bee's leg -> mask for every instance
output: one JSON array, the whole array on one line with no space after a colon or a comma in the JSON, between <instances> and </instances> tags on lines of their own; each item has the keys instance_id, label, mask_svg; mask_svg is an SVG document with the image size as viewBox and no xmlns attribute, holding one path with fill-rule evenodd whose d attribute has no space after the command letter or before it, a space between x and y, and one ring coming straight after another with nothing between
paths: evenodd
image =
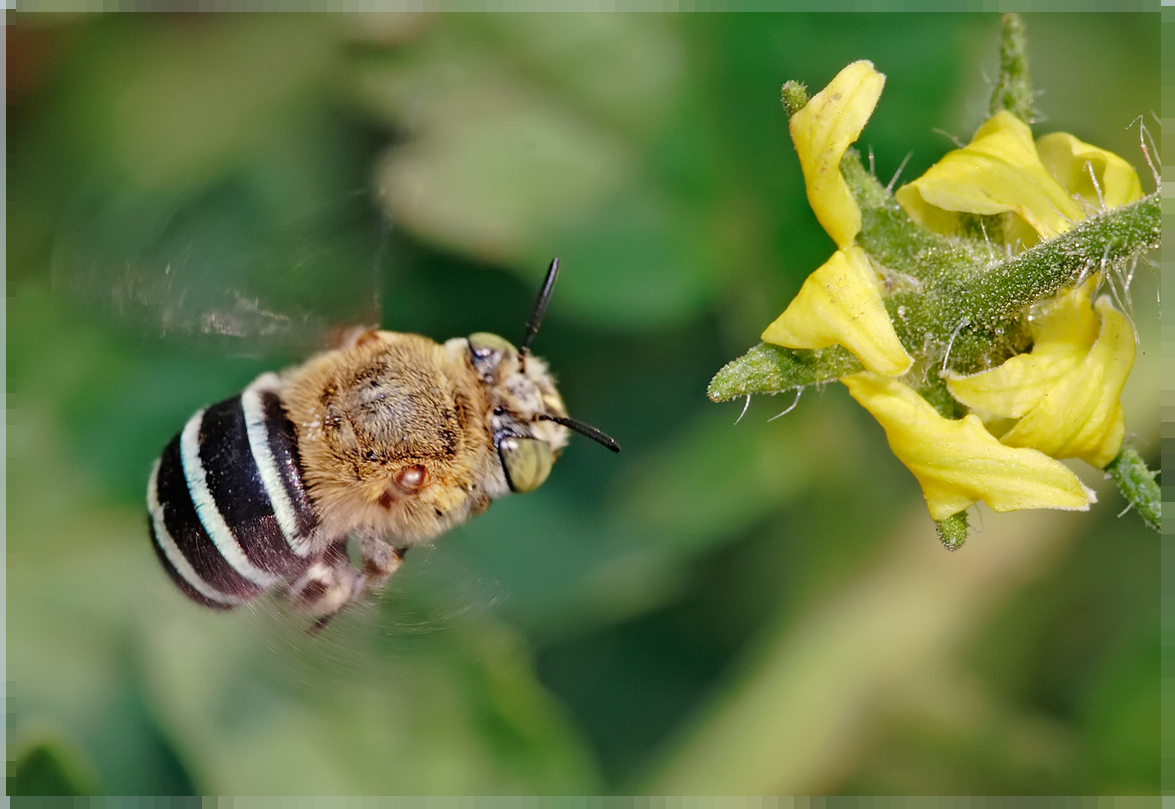
<instances>
[{"instance_id":1,"label":"bee's leg","mask_svg":"<svg viewBox=\"0 0 1175 809\"><path fill-rule=\"evenodd\" d=\"M315 632L323 627L348 604L356 599L362 593L367 576L356 570L347 557L345 539L335 542L296 579L289 584L285 595L294 608L317 619L311 630Z\"/></svg>"},{"instance_id":2,"label":"bee's leg","mask_svg":"<svg viewBox=\"0 0 1175 809\"><path fill-rule=\"evenodd\" d=\"M363 565L363 572L366 578L366 589L370 591L382 589L388 580L399 568L407 548L395 548L380 537L370 536L359 536L359 547Z\"/></svg>"}]
</instances>

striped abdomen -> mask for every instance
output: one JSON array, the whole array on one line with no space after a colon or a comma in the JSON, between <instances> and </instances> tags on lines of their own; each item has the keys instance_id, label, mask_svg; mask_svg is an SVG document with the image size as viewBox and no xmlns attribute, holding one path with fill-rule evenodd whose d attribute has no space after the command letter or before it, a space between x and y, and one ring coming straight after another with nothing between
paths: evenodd
<instances>
[{"instance_id":1,"label":"striped abdomen","mask_svg":"<svg viewBox=\"0 0 1175 809\"><path fill-rule=\"evenodd\" d=\"M264 374L239 395L197 412L171 441L156 462L148 485L148 515L153 545L159 559L177 586L197 604L227 610L301 573L319 555L310 542L318 517L304 487L295 432L276 392L279 384L275 374Z\"/></svg>"}]
</instances>

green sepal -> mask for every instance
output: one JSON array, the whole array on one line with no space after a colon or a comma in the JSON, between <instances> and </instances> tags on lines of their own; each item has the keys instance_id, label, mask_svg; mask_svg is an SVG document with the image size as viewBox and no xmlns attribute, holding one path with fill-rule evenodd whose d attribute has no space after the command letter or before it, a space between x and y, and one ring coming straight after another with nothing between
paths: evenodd
<instances>
[{"instance_id":1,"label":"green sepal","mask_svg":"<svg viewBox=\"0 0 1175 809\"><path fill-rule=\"evenodd\" d=\"M1114 482L1130 505L1137 511L1147 526L1158 533L1161 529L1161 514L1162 496L1160 487L1155 480L1156 473L1150 470L1141 457L1134 449L1124 446L1116 458L1106 466L1105 471Z\"/></svg>"},{"instance_id":2,"label":"green sepal","mask_svg":"<svg viewBox=\"0 0 1175 809\"><path fill-rule=\"evenodd\" d=\"M822 382L834 381L842 376L863 370L861 363L843 347L837 346L813 350L798 350L760 343L741 357L730 362L717 373L708 387L707 394L712 401L720 402L753 394L771 394Z\"/></svg>"}]
</instances>

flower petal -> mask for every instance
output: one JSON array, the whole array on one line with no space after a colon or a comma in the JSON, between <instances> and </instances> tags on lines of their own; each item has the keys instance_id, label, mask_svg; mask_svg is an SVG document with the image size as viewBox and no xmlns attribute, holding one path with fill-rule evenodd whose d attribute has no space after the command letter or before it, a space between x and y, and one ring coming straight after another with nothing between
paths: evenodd
<instances>
[{"instance_id":1,"label":"flower petal","mask_svg":"<svg viewBox=\"0 0 1175 809\"><path fill-rule=\"evenodd\" d=\"M1050 350L1057 345L1068 344L1087 350L1091 347L1097 338L1100 327L1090 300L1102 278L1099 272L1088 278L1085 282L1062 295L1035 305L1030 310L1029 317L1036 350Z\"/></svg>"},{"instance_id":2,"label":"flower petal","mask_svg":"<svg viewBox=\"0 0 1175 809\"><path fill-rule=\"evenodd\" d=\"M945 378L948 389L956 400L970 408L983 413L1006 418L1020 418L1037 406L1047 394L1067 374L1081 362L1085 352L1074 347L1067 351L1052 351L1046 357L1036 352L1014 356L995 369L969 376Z\"/></svg>"},{"instance_id":3,"label":"flower petal","mask_svg":"<svg viewBox=\"0 0 1175 809\"><path fill-rule=\"evenodd\" d=\"M878 420L896 457L911 470L920 483L932 518L942 520L981 500L998 512L1041 507L1084 511L1096 497L1063 464L1034 449L1021 449L1005 446L988 433L977 416L971 414L959 420L946 420L914 390L894 379L863 373L842 378L851 395Z\"/></svg>"},{"instance_id":4,"label":"flower petal","mask_svg":"<svg viewBox=\"0 0 1175 809\"><path fill-rule=\"evenodd\" d=\"M762 334L763 341L790 348L813 349L839 344L857 356L868 370L886 376L901 375L910 368L913 361L900 342L882 300L879 282L866 254L861 248L853 246L836 252L827 262L810 275L791 304Z\"/></svg>"},{"instance_id":5,"label":"flower petal","mask_svg":"<svg viewBox=\"0 0 1175 809\"><path fill-rule=\"evenodd\" d=\"M1034 344L1032 352L1012 357L996 368L968 376L946 375L946 384L953 397L961 403L982 413L1008 418L1020 418L1036 407L1047 394L1084 359L1097 338L1099 324L1088 299L1098 280L1092 277L1088 282L1050 302L1034 306L1030 314Z\"/></svg>"},{"instance_id":6,"label":"flower petal","mask_svg":"<svg viewBox=\"0 0 1175 809\"><path fill-rule=\"evenodd\" d=\"M1127 161L1115 154L1083 142L1068 133L1053 133L1038 139L1036 147L1043 166L1071 196L1081 197L1093 210L1118 207L1142 198L1142 188L1137 174ZM1095 177L1098 188L1094 187Z\"/></svg>"},{"instance_id":7,"label":"flower petal","mask_svg":"<svg viewBox=\"0 0 1175 809\"><path fill-rule=\"evenodd\" d=\"M1013 212L1023 219L1041 239L1066 231L1073 221L1083 218L1083 212L1045 168L1038 157L1029 127L1008 111L1001 111L979 129L968 146L949 153L919 178L899 189L894 196L913 219L929 229L950 233L959 230L959 213L990 215Z\"/></svg>"},{"instance_id":8,"label":"flower petal","mask_svg":"<svg viewBox=\"0 0 1175 809\"><path fill-rule=\"evenodd\" d=\"M1080 458L1101 469L1119 453L1124 435L1124 416L1119 398L1134 361L1136 348L1133 328L1123 315L1114 309L1108 297L1102 296L1095 305L1101 320L1101 332L1093 346L1081 361L1058 381L1031 411L1000 439L1006 445L1016 447L1033 447L1055 458Z\"/></svg>"},{"instance_id":9,"label":"flower petal","mask_svg":"<svg viewBox=\"0 0 1175 809\"><path fill-rule=\"evenodd\" d=\"M848 146L856 141L873 111L880 96L885 77L874 69L870 61L858 61L847 66L820 92L811 98L805 106L790 118L789 127L804 176L809 203L818 220L840 248L850 244L861 227L860 211L839 169L840 162Z\"/></svg>"}]
</instances>

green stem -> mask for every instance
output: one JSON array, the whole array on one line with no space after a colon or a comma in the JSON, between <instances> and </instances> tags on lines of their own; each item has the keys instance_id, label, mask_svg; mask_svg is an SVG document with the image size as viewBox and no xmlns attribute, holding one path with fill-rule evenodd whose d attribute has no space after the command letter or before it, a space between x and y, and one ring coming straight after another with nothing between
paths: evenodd
<instances>
[{"instance_id":1,"label":"green stem","mask_svg":"<svg viewBox=\"0 0 1175 809\"><path fill-rule=\"evenodd\" d=\"M1134 507L1148 527L1157 532L1161 530L1161 490L1155 479L1155 473L1148 469L1140 455L1135 450L1124 446L1120 453L1105 469L1130 505Z\"/></svg>"},{"instance_id":2,"label":"green stem","mask_svg":"<svg viewBox=\"0 0 1175 809\"><path fill-rule=\"evenodd\" d=\"M985 270L966 293L970 299L963 310L974 322L993 325L1022 310L1028 304L1075 283L1097 271L1123 268L1149 250L1157 248L1161 240L1161 193L1157 191L1140 200L1125 206L1101 212L1083 221L1070 230Z\"/></svg>"},{"instance_id":3,"label":"green stem","mask_svg":"<svg viewBox=\"0 0 1175 809\"><path fill-rule=\"evenodd\" d=\"M815 350L795 350L761 343L739 358L730 362L717 373L708 387L707 394L712 401L720 402L752 394L772 394L799 387L835 380L842 376L863 370L860 362L843 347L837 346Z\"/></svg>"},{"instance_id":4,"label":"green stem","mask_svg":"<svg viewBox=\"0 0 1175 809\"><path fill-rule=\"evenodd\" d=\"M1027 45L1024 23L1018 14L1010 13L1002 17L1000 48L1000 62L999 73L990 103L990 112L992 116L1003 110L1008 110L1026 123L1031 123L1033 119L1032 107L1033 95L1030 83L1027 56Z\"/></svg>"}]
</instances>

